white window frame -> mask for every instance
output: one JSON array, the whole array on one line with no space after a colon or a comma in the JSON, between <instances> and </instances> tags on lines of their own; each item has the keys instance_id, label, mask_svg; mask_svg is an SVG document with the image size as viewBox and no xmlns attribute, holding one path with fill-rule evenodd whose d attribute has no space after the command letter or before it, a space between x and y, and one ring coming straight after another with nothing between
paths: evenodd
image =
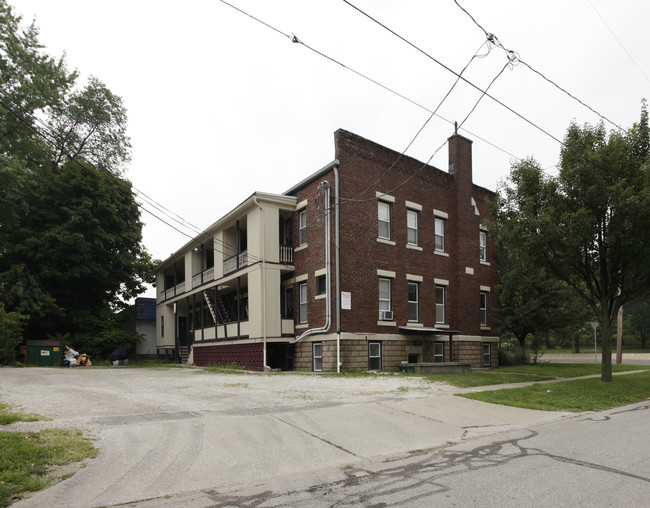
<instances>
[{"instance_id":1,"label":"white window frame","mask_svg":"<svg viewBox=\"0 0 650 508\"><path fill-rule=\"evenodd\" d=\"M419 246L419 212L415 210L407 209L407 245ZM413 236L413 239L410 237Z\"/></svg>"},{"instance_id":2,"label":"white window frame","mask_svg":"<svg viewBox=\"0 0 650 508\"><path fill-rule=\"evenodd\" d=\"M378 200L378 238L386 240L392 240L392 207L390 203L384 201ZM382 226L383 224L385 229L387 228L387 237L382 232ZM387 217L382 217L382 210L387 213Z\"/></svg>"},{"instance_id":3,"label":"white window frame","mask_svg":"<svg viewBox=\"0 0 650 508\"><path fill-rule=\"evenodd\" d=\"M372 341L368 343L368 370L375 370L382 371L382 347L381 342ZM371 360L376 358L379 364L377 368L371 365ZM376 347L376 351L372 350Z\"/></svg>"},{"instance_id":4,"label":"white window frame","mask_svg":"<svg viewBox=\"0 0 650 508\"><path fill-rule=\"evenodd\" d=\"M446 252L446 219L439 217L434 217L434 242L435 250L439 252Z\"/></svg>"},{"instance_id":5,"label":"white window frame","mask_svg":"<svg viewBox=\"0 0 650 508\"><path fill-rule=\"evenodd\" d=\"M436 324L447 324L447 286L439 284L436 284ZM442 292L442 303L438 298L440 289ZM442 320L439 319L439 313L442 312Z\"/></svg>"},{"instance_id":6,"label":"white window frame","mask_svg":"<svg viewBox=\"0 0 650 508\"><path fill-rule=\"evenodd\" d=\"M491 366L491 344L489 343L483 343L483 366Z\"/></svg>"},{"instance_id":7,"label":"white window frame","mask_svg":"<svg viewBox=\"0 0 650 508\"><path fill-rule=\"evenodd\" d=\"M487 326L488 322L488 291L480 291L480 326Z\"/></svg>"},{"instance_id":8,"label":"white window frame","mask_svg":"<svg viewBox=\"0 0 650 508\"><path fill-rule=\"evenodd\" d=\"M442 342L434 342L434 348L433 359L434 363L444 363L444 343Z\"/></svg>"},{"instance_id":9,"label":"white window frame","mask_svg":"<svg viewBox=\"0 0 650 508\"><path fill-rule=\"evenodd\" d=\"M481 230L479 232L479 260L487 263L487 257L488 253L487 252L488 248L487 243L487 231Z\"/></svg>"},{"instance_id":10,"label":"white window frame","mask_svg":"<svg viewBox=\"0 0 650 508\"><path fill-rule=\"evenodd\" d=\"M419 322L419 283L408 281L407 300L407 307L408 313L407 312L408 322ZM411 289L415 287L415 300L411 300ZM412 319L411 314L411 309L415 309L415 319Z\"/></svg>"},{"instance_id":11,"label":"white window frame","mask_svg":"<svg viewBox=\"0 0 650 508\"><path fill-rule=\"evenodd\" d=\"M392 279L383 277L379 277L378 287L379 309L379 320L385 320L383 317L383 313L386 311L392 311ZM388 285L388 293L387 298L382 298L382 282L387 283Z\"/></svg>"},{"instance_id":12,"label":"white window frame","mask_svg":"<svg viewBox=\"0 0 650 508\"><path fill-rule=\"evenodd\" d=\"M307 211L303 210L299 213L298 220L298 245L301 246L307 243L306 235L307 219Z\"/></svg>"},{"instance_id":13,"label":"white window frame","mask_svg":"<svg viewBox=\"0 0 650 508\"><path fill-rule=\"evenodd\" d=\"M312 365L313 371L318 372L322 372L322 342L316 342L312 344Z\"/></svg>"},{"instance_id":14,"label":"white window frame","mask_svg":"<svg viewBox=\"0 0 650 508\"><path fill-rule=\"evenodd\" d=\"M303 282L298 285L299 291L299 323L303 324L308 322L307 309L308 300L307 295L308 295L306 282Z\"/></svg>"}]
</instances>

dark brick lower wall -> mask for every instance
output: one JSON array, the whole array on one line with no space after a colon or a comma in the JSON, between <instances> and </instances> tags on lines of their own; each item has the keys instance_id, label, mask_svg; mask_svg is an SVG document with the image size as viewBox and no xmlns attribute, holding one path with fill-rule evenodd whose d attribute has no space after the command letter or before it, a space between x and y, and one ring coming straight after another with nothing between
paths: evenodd
<instances>
[{"instance_id":1,"label":"dark brick lower wall","mask_svg":"<svg viewBox=\"0 0 650 508\"><path fill-rule=\"evenodd\" d=\"M247 370L264 371L263 360L263 343L253 343L251 344L217 345L197 347L193 347L193 356L194 364L198 366L207 366L211 364L221 364L235 363L246 366Z\"/></svg>"}]
</instances>

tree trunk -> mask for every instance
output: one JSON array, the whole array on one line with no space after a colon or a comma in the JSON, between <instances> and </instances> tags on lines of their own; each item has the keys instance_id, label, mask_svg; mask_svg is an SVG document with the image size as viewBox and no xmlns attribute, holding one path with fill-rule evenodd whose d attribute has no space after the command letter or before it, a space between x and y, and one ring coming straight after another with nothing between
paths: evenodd
<instances>
[{"instance_id":1,"label":"tree trunk","mask_svg":"<svg viewBox=\"0 0 650 508\"><path fill-rule=\"evenodd\" d=\"M573 333L572 336L572 353L580 353L580 348L579 337L577 333Z\"/></svg>"},{"instance_id":2,"label":"tree trunk","mask_svg":"<svg viewBox=\"0 0 650 508\"><path fill-rule=\"evenodd\" d=\"M606 382L611 382L612 380L611 342L611 324L609 321L609 316L607 316L601 321L602 329L601 327L602 349L601 376L601 381Z\"/></svg>"}]
</instances>

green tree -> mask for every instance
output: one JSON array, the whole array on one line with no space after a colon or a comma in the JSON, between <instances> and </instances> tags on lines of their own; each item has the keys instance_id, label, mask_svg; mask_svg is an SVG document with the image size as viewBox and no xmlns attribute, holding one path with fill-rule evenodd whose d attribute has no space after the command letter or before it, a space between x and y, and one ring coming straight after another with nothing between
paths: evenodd
<instances>
[{"instance_id":1,"label":"green tree","mask_svg":"<svg viewBox=\"0 0 650 508\"><path fill-rule=\"evenodd\" d=\"M650 141L647 110L644 102L640 122L625 132L607 132L602 124L596 126L571 124L567 132L562 149L558 177L548 177L533 158L514 163L508 182L501 191L495 205L498 226L497 232L507 243L507 247L531 265L542 267L569 286L589 307L600 323L603 359L601 377L602 381L612 381L611 340L619 307L642 294L650 285L650 167L648 156Z\"/></svg>"},{"instance_id":2,"label":"green tree","mask_svg":"<svg viewBox=\"0 0 650 508\"><path fill-rule=\"evenodd\" d=\"M21 335L24 316L16 312L6 312L3 304L0 301L0 365L14 364L16 360L16 349L22 339Z\"/></svg>"},{"instance_id":3,"label":"green tree","mask_svg":"<svg viewBox=\"0 0 650 508\"><path fill-rule=\"evenodd\" d=\"M38 338L57 333L71 333L74 345L82 350L87 342L95 354L104 354L100 338L106 338L105 349L112 348L119 333L108 330L118 322L110 316L143 290L145 281L150 281L151 258L141 244L142 222L130 183L120 176L130 159L130 142L126 132L126 111L121 100L95 77L79 89L75 88L77 74L67 72L63 58L57 60L45 54L38 42L38 31L34 24L22 31L21 21L4 0L0 0L0 173L0 300L8 312L16 312L25 318L24 337Z\"/></svg>"},{"instance_id":4,"label":"green tree","mask_svg":"<svg viewBox=\"0 0 650 508\"><path fill-rule=\"evenodd\" d=\"M624 308L625 309L624 316L625 324L627 329L632 336L641 343L641 347L645 348L647 343L650 338L650 290L642 296L626 304Z\"/></svg>"}]
</instances>

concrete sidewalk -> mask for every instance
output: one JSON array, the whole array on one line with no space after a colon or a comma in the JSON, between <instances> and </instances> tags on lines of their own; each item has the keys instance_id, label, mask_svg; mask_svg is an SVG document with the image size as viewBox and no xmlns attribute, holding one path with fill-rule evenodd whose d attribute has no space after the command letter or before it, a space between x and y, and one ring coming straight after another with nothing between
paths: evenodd
<instances>
[{"instance_id":1,"label":"concrete sidewalk","mask_svg":"<svg viewBox=\"0 0 650 508\"><path fill-rule=\"evenodd\" d=\"M246 375L221 377L189 370L163 372L145 369L48 371L44 369L3 369L0 388L28 409L54 418L51 422L13 424L16 430L26 430L30 426L83 427L98 437L99 456L70 478L15 505L22 507L89 507L139 503L132 506L206 506L201 490L231 491L255 485L333 474L351 465L362 466L512 429L575 417L575 413L543 412L489 404L454 396L449 387L422 383L416 378L314 378L307 376L272 376ZM76 416L72 409L85 395L89 414ZM44 400L49 399L57 404L45 411ZM333 398L340 394L340 403Z\"/></svg>"}]
</instances>

